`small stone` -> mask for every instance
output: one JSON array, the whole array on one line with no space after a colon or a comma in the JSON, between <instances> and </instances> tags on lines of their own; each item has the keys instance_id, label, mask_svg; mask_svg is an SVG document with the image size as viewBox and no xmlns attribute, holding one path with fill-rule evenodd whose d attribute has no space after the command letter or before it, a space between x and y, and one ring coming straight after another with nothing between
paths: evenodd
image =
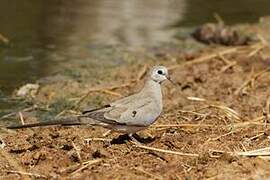
<instances>
[{"instance_id":1,"label":"small stone","mask_svg":"<svg viewBox=\"0 0 270 180\"><path fill-rule=\"evenodd\" d=\"M20 87L16 94L17 96L21 97L25 97L29 96L31 97L35 97L35 96L37 93L39 88L39 84L30 84L30 83L25 85L21 87Z\"/></svg>"}]
</instances>

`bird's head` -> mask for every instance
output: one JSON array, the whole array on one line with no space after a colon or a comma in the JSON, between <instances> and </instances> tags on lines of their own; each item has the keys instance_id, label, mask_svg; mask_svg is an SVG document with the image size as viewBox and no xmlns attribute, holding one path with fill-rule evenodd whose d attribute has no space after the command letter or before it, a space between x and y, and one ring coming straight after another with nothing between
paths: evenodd
<instances>
[{"instance_id":1,"label":"bird's head","mask_svg":"<svg viewBox=\"0 0 270 180\"><path fill-rule=\"evenodd\" d=\"M163 66L155 66L151 69L150 74L150 79L156 82L160 83L164 81L164 80L168 80L171 81L170 77L169 76L167 68Z\"/></svg>"}]
</instances>

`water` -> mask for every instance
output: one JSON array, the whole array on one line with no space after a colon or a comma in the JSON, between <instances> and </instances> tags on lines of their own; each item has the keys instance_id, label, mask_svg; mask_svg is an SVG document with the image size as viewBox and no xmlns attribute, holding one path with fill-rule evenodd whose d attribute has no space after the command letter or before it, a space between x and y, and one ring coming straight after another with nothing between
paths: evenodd
<instances>
[{"instance_id":1,"label":"water","mask_svg":"<svg viewBox=\"0 0 270 180\"><path fill-rule=\"evenodd\" d=\"M270 0L264 0L195 0L120 0L116 1L102 0L97 1L83 0L0 0L0 33L10 40L8 45L0 42L0 93L8 94L21 85L30 82L34 81L42 77L58 72L61 63L82 59L86 59L93 54L93 50L119 45L123 45L127 47L144 47L156 45L170 40L174 32L177 28L190 27L202 24L210 21L214 21L213 14L217 13L224 19L227 24L256 22L259 17L270 14ZM104 64L111 63L109 57L107 61L103 61ZM93 64L93 69L98 62L98 61Z\"/></svg>"}]
</instances>

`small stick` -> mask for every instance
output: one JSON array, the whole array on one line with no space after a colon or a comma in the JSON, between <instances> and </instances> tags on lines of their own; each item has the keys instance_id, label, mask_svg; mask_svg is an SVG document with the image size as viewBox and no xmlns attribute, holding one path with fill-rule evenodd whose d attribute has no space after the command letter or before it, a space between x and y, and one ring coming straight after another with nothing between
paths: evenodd
<instances>
[{"instance_id":1,"label":"small stick","mask_svg":"<svg viewBox=\"0 0 270 180\"><path fill-rule=\"evenodd\" d=\"M96 160L91 160L84 163L83 162L83 166L82 166L78 169L72 173L71 172L71 176L73 176L83 170L91 165L98 163L102 161L102 159L94 159Z\"/></svg>"},{"instance_id":2,"label":"small stick","mask_svg":"<svg viewBox=\"0 0 270 180\"><path fill-rule=\"evenodd\" d=\"M88 164L89 162L90 161L87 161L83 162L79 164L72 165L60 170L61 175L63 173L71 173L75 171L75 168L76 170L79 166Z\"/></svg>"},{"instance_id":3,"label":"small stick","mask_svg":"<svg viewBox=\"0 0 270 180\"><path fill-rule=\"evenodd\" d=\"M199 116L207 116L208 114L199 113L194 111L193 111L179 110L178 112L184 113L188 113L193 114Z\"/></svg>"},{"instance_id":4,"label":"small stick","mask_svg":"<svg viewBox=\"0 0 270 180\"><path fill-rule=\"evenodd\" d=\"M187 97L188 100L195 101L205 102L206 100L207 99L196 97Z\"/></svg>"},{"instance_id":5,"label":"small stick","mask_svg":"<svg viewBox=\"0 0 270 180\"><path fill-rule=\"evenodd\" d=\"M72 165L67 167L60 170L60 174L65 173L70 173L74 171L76 170L74 169L76 169L82 164L74 164L76 165Z\"/></svg>"},{"instance_id":6,"label":"small stick","mask_svg":"<svg viewBox=\"0 0 270 180\"><path fill-rule=\"evenodd\" d=\"M220 53L218 57L227 64L227 65L231 63L228 59L227 59L222 55Z\"/></svg>"},{"instance_id":7,"label":"small stick","mask_svg":"<svg viewBox=\"0 0 270 180\"><path fill-rule=\"evenodd\" d=\"M173 151L162 149L155 148L142 145L136 144L135 145L136 147L148 150L160 152L165 153L177 155L183 156L198 157L199 155L200 154L185 153L174 151Z\"/></svg>"},{"instance_id":8,"label":"small stick","mask_svg":"<svg viewBox=\"0 0 270 180\"><path fill-rule=\"evenodd\" d=\"M55 116L55 118L59 118L61 116L66 113L67 110L65 109L63 110Z\"/></svg>"},{"instance_id":9,"label":"small stick","mask_svg":"<svg viewBox=\"0 0 270 180\"><path fill-rule=\"evenodd\" d=\"M39 178L43 178L47 179L48 177L47 176L34 173L25 172L21 171L19 171L9 170L5 172L10 173L14 173L18 174L31 176Z\"/></svg>"},{"instance_id":10,"label":"small stick","mask_svg":"<svg viewBox=\"0 0 270 180\"><path fill-rule=\"evenodd\" d=\"M0 119L4 119L8 118L17 114L17 112L12 112L10 113L9 113L5 115L3 115ZM37 107L35 104L34 106L26 108L22 110L21 111L21 112L25 112L33 110L37 108Z\"/></svg>"},{"instance_id":11,"label":"small stick","mask_svg":"<svg viewBox=\"0 0 270 180\"><path fill-rule=\"evenodd\" d=\"M134 167L133 169L142 173L146 175L155 179L164 179L162 177L158 176L146 171L141 168L138 167Z\"/></svg>"},{"instance_id":12,"label":"small stick","mask_svg":"<svg viewBox=\"0 0 270 180\"><path fill-rule=\"evenodd\" d=\"M72 145L74 148L78 157L79 161L82 162L82 159L80 153L80 149L76 146L74 142L72 140Z\"/></svg>"},{"instance_id":13,"label":"small stick","mask_svg":"<svg viewBox=\"0 0 270 180\"><path fill-rule=\"evenodd\" d=\"M269 45L267 40L260 34L257 34L257 36L263 45L264 44L266 46L268 46Z\"/></svg>"},{"instance_id":14,"label":"small stick","mask_svg":"<svg viewBox=\"0 0 270 180\"><path fill-rule=\"evenodd\" d=\"M171 66L167 69L172 70L173 70L179 67L191 65L201 63L212 59L220 56L221 55L231 54L232 53L237 52L237 49L239 48L234 47L233 48L229 48L224 50L225 49L218 51L220 52L211 53L213 54L203 56L198 58L191 61L186 62L182 64L179 64Z\"/></svg>"},{"instance_id":15,"label":"small stick","mask_svg":"<svg viewBox=\"0 0 270 180\"><path fill-rule=\"evenodd\" d=\"M209 105L205 107L202 109L211 108L215 108L220 109L228 116L236 119L237 120L241 120L241 118L239 114L234 110L226 106L222 105L219 105L222 103L216 102L212 102L207 100L203 98L193 97L187 97L188 100L196 101L205 102Z\"/></svg>"},{"instance_id":16,"label":"small stick","mask_svg":"<svg viewBox=\"0 0 270 180\"><path fill-rule=\"evenodd\" d=\"M219 136L215 138L210 138L206 141L208 142L211 141L215 141L221 138L232 134L236 132L241 131L239 130L237 131L231 131L225 134Z\"/></svg>"},{"instance_id":17,"label":"small stick","mask_svg":"<svg viewBox=\"0 0 270 180\"><path fill-rule=\"evenodd\" d=\"M20 118L21 124L24 125L25 123L24 118L20 110L19 113L18 113Z\"/></svg>"},{"instance_id":18,"label":"small stick","mask_svg":"<svg viewBox=\"0 0 270 180\"><path fill-rule=\"evenodd\" d=\"M250 57L254 56L259 53L259 52L265 48L265 45L263 44L259 44L258 47L254 48L256 49L252 51L248 54L248 57Z\"/></svg>"},{"instance_id":19,"label":"small stick","mask_svg":"<svg viewBox=\"0 0 270 180\"><path fill-rule=\"evenodd\" d=\"M249 151L241 152L228 152L220 150L209 150L209 152L214 153L227 153L233 156L245 156L249 157L254 156L270 156L270 147L264 147L266 148L262 148ZM217 157L219 156L214 156Z\"/></svg>"},{"instance_id":20,"label":"small stick","mask_svg":"<svg viewBox=\"0 0 270 180\"><path fill-rule=\"evenodd\" d=\"M270 156L270 147L264 147L266 148L262 148L249 151L243 152L235 152L234 154L242 156Z\"/></svg>"},{"instance_id":21,"label":"small stick","mask_svg":"<svg viewBox=\"0 0 270 180\"><path fill-rule=\"evenodd\" d=\"M257 122L265 119L265 116L261 116L257 117L253 119L250 121L248 122Z\"/></svg>"},{"instance_id":22,"label":"small stick","mask_svg":"<svg viewBox=\"0 0 270 180\"><path fill-rule=\"evenodd\" d=\"M233 126L234 128L238 128L248 126L270 126L269 124L265 123L256 122L248 121L249 122L245 122L235 123Z\"/></svg>"},{"instance_id":23,"label":"small stick","mask_svg":"<svg viewBox=\"0 0 270 180\"><path fill-rule=\"evenodd\" d=\"M231 125L220 125L202 124L162 124L158 125L154 125L149 127L154 129L161 128L167 129L168 128L177 128L192 127L196 128L200 127L211 128L224 128L231 127ZM270 126L270 125L264 123L248 121L249 122L245 122L235 123L233 124L233 128L237 128L253 126ZM108 139L101 139L103 138L98 139L96 138L98 142L98 140L103 141L104 141ZM231 132L230 132L226 135L229 135L231 133L237 132L235 131ZM263 119L263 115L262 117L258 117L261 119ZM226 136L225 134L220 137ZM220 138L215 138L216 140ZM256 117L255 121L257 119Z\"/></svg>"},{"instance_id":24,"label":"small stick","mask_svg":"<svg viewBox=\"0 0 270 180\"><path fill-rule=\"evenodd\" d=\"M106 132L101 135L104 137L108 136L111 132L111 130L107 130Z\"/></svg>"},{"instance_id":25,"label":"small stick","mask_svg":"<svg viewBox=\"0 0 270 180\"><path fill-rule=\"evenodd\" d=\"M150 127L156 128L160 128L169 127L167 128L174 127L221 127L219 126L208 124L161 124L159 125L154 125Z\"/></svg>"},{"instance_id":26,"label":"small stick","mask_svg":"<svg viewBox=\"0 0 270 180\"><path fill-rule=\"evenodd\" d=\"M0 40L6 44L8 44L10 42L8 38L7 38L2 34L0 32Z\"/></svg>"},{"instance_id":27,"label":"small stick","mask_svg":"<svg viewBox=\"0 0 270 180\"><path fill-rule=\"evenodd\" d=\"M249 140L253 140L256 139L261 136L265 135L265 133L263 132L261 133L260 133L254 136L249 138Z\"/></svg>"},{"instance_id":28,"label":"small stick","mask_svg":"<svg viewBox=\"0 0 270 180\"><path fill-rule=\"evenodd\" d=\"M239 142L239 143L244 151L245 153L247 150L246 148L242 142Z\"/></svg>"},{"instance_id":29,"label":"small stick","mask_svg":"<svg viewBox=\"0 0 270 180\"><path fill-rule=\"evenodd\" d=\"M256 79L257 79L261 76L264 75L269 72L270 68L268 68L264 70L255 74L254 75L253 70L251 73L249 78L233 93L236 95L238 95L242 90L243 89L248 85L250 84L252 85Z\"/></svg>"},{"instance_id":30,"label":"small stick","mask_svg":"<svg viewBox=\"0 0 270 180\"><path fill-rule=\"evenodd\" d=\"M237 120L241 120L241 118L239 114L234 110L226 106L220 105L209 105L209 107L211 107L223 110L225 114L234 118Z\"/></svg>"},{"instance_id":31,"label":"small stick","mask_svg":"<svg viewBox=\"0 0 270 180\"><path fill-rule=\"evenodd\" d=\"M237 63L238 62L234 61L232 62L229 64L228 64L221 69L220 72L222 73L226 71L228 69L236 65Z\"/></svg>"},{"instance_id":32,"label":"small stick","mask_svg":"<svg viewBox=\"0 0 270 180\"><path fill-rule=\"evenodd\" d=\"M255 50L250 53L249 53L248 57L251 57L260 52L261 52L261 49L262 51L265 47L269 46L267 41L261 34L257 34L257 36L260 41L260 44L259 42L256 48L255 46Z\"/></svg>"}]
</instances>

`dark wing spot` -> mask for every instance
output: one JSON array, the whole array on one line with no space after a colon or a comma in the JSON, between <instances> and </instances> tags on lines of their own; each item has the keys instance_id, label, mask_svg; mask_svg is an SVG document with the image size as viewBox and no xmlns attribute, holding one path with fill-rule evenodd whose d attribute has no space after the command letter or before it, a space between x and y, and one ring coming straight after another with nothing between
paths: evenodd
<instances>
[{"instance_id":1,"label":"dark wing spot","mask_svg":"<svg viewBox=\"0 0 270 180\"><path fill-rule=\"evenodd\" d=\"M137 113L138 112L134 111L132 113L132 117L135 117Z\"/></svg>"}]
</instances>

